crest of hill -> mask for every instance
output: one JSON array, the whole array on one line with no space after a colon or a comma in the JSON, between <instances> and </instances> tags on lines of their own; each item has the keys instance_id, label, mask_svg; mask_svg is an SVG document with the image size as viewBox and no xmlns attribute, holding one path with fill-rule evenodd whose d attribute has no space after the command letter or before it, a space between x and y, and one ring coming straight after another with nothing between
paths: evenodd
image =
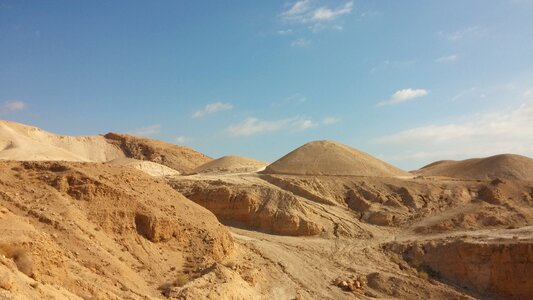
<instances>
[{"instance_id":1,"label":"crest of hill","mask_svg":"<svg viewBox=\"0 0 533 300\"><path fill-rule=\"evenodd\" d=\"M250 158L237 156L224 156L217 159L206 163L194 169L192 173L236 173L255 172L265 168L269 164L264 162L258 161Z\"/></svg>"},{"instance_id":2,"label":"crest of hill","mask_svg":"<svg viewBox=\"0 0 533 300\"><path fill-rule=\"evenodd\" d=\"M120 148L115 145L108 143L106 139L102 136L63 136L50 133L38 128L10 121L0 120L0 159L21 161L24 160L41 161L45 160L52 161L59 161L103 162L125 156Z\"/></svg>"},{"instance_id":3,"label":"crest of hill","mask_svg":"<svg viewBox=\"0 0 533 300\"><path fill-rule=\"evenodd\" d=\"M109 164L116 165L131 167L141 171L149 175L156 177L176 176L181 174L179 172L166 166L156 163L150 161L146 161L129 158L118 158L108 162Z\"/></svg>"},{"instance_id":4,"label":"crest of hill","mask_svg":"<svg viewBox=\"0 0 533 300\"><path fill-rule=\"evenodd\" d=\"M529 181L533 181L533 159L524 156L512 154L502 154L484 158L478 158L456 161L448 160L435 162L424 167L414 173L426 176L443 176L455 178L485 180L498 178Z\"/></svg>"},{"instance_id":5,"label":"crest of hill","mask_svg":"<svg viewBox=\"0 0 533 300\"><path fill-rule=\"evenodd\" d=\"M189 173L195 168L212 160L211 158L190 148L176 145L153 139L143 138L126 134L109 133L104 136L108 142L122 149L126 157L142 160L148 160L166 166L179 172L182 174Z\"/></svg>"},{"instance_id":6,"label":"crest of hill","mask_svg":"<svg viewBox=\"0 0 533 300\"><path fill-rule=\"evenodd\" d=\"M315 141L306 144L294 150L270 165L267 166L264 173L271 174L310 175L340 175L363 176L388 177L401 176L409 176L410 174L384 162L366 153L334 141Z\"/></svg>"}]
</instances>

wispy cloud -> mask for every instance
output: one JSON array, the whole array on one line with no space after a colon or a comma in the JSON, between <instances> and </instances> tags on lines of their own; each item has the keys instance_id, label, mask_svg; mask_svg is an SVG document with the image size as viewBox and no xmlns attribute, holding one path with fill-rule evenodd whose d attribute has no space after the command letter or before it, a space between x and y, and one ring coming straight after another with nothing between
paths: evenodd
<instances>
[{"instance_id":1,"label":"wispy cloud","mask_svg":"<svg viewBox=\"0 0 533 300\"><path fill-rule=\"evenodd\" d=\"M160 133L161 127L161 125L159 124L152 124L154 125L145 126L147 127L138 128L130 132L130 134L142 136L149 136L151 135Z\"/></svg>"},{"instance_id":2,"label":"wispy cloud","mask_svg":"<svg viewBox=\"0 0 533 300\"><path fill-rule=\"evenodd\" d=\"M353 2L350 1L342 6L335 9L332 9L326 6L323 6L313 11L312 17L311 20L314 21L328 21L333 20L339 17L339 16L351 13L351 12L353 8Z\"/></svg>"},{"instance_id":3,"label":"wispy cloud","mask_svg":"<svg viewBox=\"0 0 533 300\"><path fill-rule=\"evenodd\" d=\"M311 43L310 39L300 38L295 40L291 43L292 48L293 47L306 47L310 45Z\"/></svg>"},{"instance_id":4,"label":"wispy cloud","mask_svg":"<svg viewBox=\"0 0 533 300\"><path fill-rule=\"evenodd\" d=\"M211 114L222 111L229 110L233 108L233 105L229 103L215 102L216 103L211 103L207 104L204 108L196 111L192 114L192 118L200 118L205 116Z\"/></svg>"},{"instance_id":5,"label":"wispy cloud","mask_svg":"<svg viewBox=\"0 0 533 300\"><path fill-rule=\"evenodd\" d=\"M174 138L176 144L181 145L182 145L189 141L189 138L188 138L184 136L177 136L176 138L175 136L175 140Z\"/></svg>"},{"instance_id":6,"label":"wispy cloud","mask_svg":"<svg viewBox=\"0 0 533 300\"><path fill-rule=\"evenodd\" d=\"M323 125L330 125L338 120L331 118L326 118L319 123L307 118L295 117L294 118L290 118L275 120L261 120L257 118L248 118L237 124L229 126L226 130L230 135L245 137L270 132L274 132L283 130L296 131L302 131Z\"/></svg>"},{"instance_id":7,"label":"wispy cloud","mask_svg":"<svg viewBox=\"0 0 533 300\"><path fill-rule=\"evenodd\" d=\"M332 21L343 15L350 14L353 8L353 1L347 2L340 6L333 8L326 5L317 5L318 1L300 0L286 5L287 9L280 14L281 18L285 21L299 23L311 23Z\"/></svg>"},{"instance_id":8,"label":"wispy cloud","mask_svg":"<svg viewBox=\"0 0 533 300\"><path fill-rule=\"evenodd\" d=\"M276 32L280 35L288 35L293 33L293 30L291 29L282 29L284 30L279 30Z\"/></svg>"},{"instance_id":9,"label":"wispy cloud","mask_svg":"<svg viewBox=\"0 0 533 300\"><path fill-rule=\"evenodd\" d=\"M287 126L291 121L290 119L286 119L270 121L263 121L256 118L247 118L242 122L238 124L230 126L226 129L231 135L236 136L250 136L255 135L261 133L268 132L277 131Z\"/></svg>"},{"instance_id":10,"label":"wispy cloud","mask_svg":"<svg viewBox=\"0 0 533 300\"><path fill-rule=\"evenodd\" d=\"M0 107L0 114L8 114L23 110L27 108L27 104L25 102L17 100L10 100L12 101L7 101L3 103Z\"/></svg>"},{"instance_id":11,"label":"wispy cloud","mask_svg":"<svg viewBox=\"0 0 533 300\"><path fill-rule=\"evenodd\" d=\"M340 120L338 118L334 117L324 117L326 118L322 119L321 124L326 125L331 125L339 122Z\"/></svg>"},{"instance_id":12,"label":"wispy cloud","mask_svg":"<svg viewBox=\"0 0 533 300\"><path fill-rule=\"evenodd\" d=\"M378 63L374 66L371 68L370 73L373 74L377 73L391 69L402 69L410 67L414 65L416 61L415 60L397 61L396 61L385 60Z\"/></svg>"},{"instance_id":13,"label":"wispy cloud","mask_svg":"<svg viewBox=\"0 0 533 300\"><path fill-rule=\"evenodd\" d=\"M533 155L533 125L533 91L525 92L523 96L524 100L521 105L512 108L481 114L463 115L458 121L441 124L432 124L412 128L379 138L375 141L381 144L394 145L395 151L385 158L390 161L418 163L420 165L429 163L433 160L446 159L462 159L474 157L481 157L504 153L514 153L526 155Z\"/></svg>"},{"instance_id":14,"label":"wispy cloud","mask_svg":"<svg viewBox=\"0 0 533 300\"><path fill-rule=\"evenodd\" d=\"M389 100L378 103L378 106L391 105L397 104L417 98L419 98L425 96L429 93L427 90L423 89L418 89L406 88L408 89L404 89L396 91L389 99Z\"/></svg>"},{"instance_id":15,"label":"wispy cloud","mask_svg":"<svg viewBox=\"0 0 533 300\"><path fill-rule=\"evenodd\" d=\"M439 34L444 36L450 41L457 41L466 38L470 36L479 35L481 32L479 27L477 26L472 26L462 29L449 33L439 32Z\"/></svg>"},{"instance_id":16,"label":"wispy cloud","mask_svg":"<svg viewBox=\"0 0 533 300\"><path fill-rule=\"evenodd\" d=\"M288 20L291 20L295 18L297 19L299 18L310 10L310 6L311 2L310 0L301 0L295 2L286 10L281 13L282 17Z\"/></svg>"},{"instance_id":17,"label":"wispy cloud","mask_svg":"<svg viewBox=\"0 0 533 300\"><path fill-rule=\"evenodd\" d=\"M451 55L443 56L436 59L435 62L440 63L449 63L453 62L457 60L458 56L457 54L453 54Z\"/></svg>"}]
</instances>

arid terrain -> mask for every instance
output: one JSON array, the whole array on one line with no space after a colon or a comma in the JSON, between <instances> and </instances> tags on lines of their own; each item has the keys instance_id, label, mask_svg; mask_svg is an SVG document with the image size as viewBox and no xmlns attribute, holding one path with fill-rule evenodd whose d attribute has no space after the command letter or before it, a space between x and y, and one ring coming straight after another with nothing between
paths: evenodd
<instances>
[{"instance_id":1,"label":"arid terrain","mask_svg":"<svg viewBox=\"0 0 533 300\"><path fill-rule=\"evenodd\" d=\"M59 136L34 127L7 121L0 122L0 299L531 299L533 292L533 158L509 154L459 161L440 161L411 172L403 171L366 153L333 141L308 142L271 164L248 158L229 155L215 160L192 149L154 140L116 133L87 137Z\"/></svg>"}]
</instances>

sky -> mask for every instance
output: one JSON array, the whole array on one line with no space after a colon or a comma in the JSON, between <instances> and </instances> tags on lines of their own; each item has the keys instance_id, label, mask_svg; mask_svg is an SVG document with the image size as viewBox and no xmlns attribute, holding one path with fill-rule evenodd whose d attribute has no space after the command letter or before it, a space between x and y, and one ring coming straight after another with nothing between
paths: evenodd
<instances>
[{"instance_id":1,"label":"sky","mask_svg":"<svg viewBox=\"0 0 533 300\"><path fill-rule=\"evenodd\" d=\"M92 135L110 132L131 133L191 147L210 156L240 155L271 162L305 143L314 140L335 140L366 152L406 170L416 169L430 162L443 159L461 159L507 153L533 156L533 0L367 1L300 0L296 1L46 1L0 0L0 118L32 125L54 133L68 135Z\"/></svg>"}]
</instances>

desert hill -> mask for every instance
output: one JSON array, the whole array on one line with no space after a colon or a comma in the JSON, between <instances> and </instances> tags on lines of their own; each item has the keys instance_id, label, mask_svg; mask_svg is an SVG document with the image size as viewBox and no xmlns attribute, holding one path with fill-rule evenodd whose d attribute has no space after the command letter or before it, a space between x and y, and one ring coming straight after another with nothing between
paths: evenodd
<instances>
[{"instance_id":1,"label":"desert hill","mask_svg":"<svg viewBox=\"0 0 533 300\"><path fill-rule=\"evenodd\" d=\"M53 134L38 128L14 122L0 120L0 160L30 161L67 161L90 162L106 162L115 160L114 164L123 164L153 173L161 173L169 174L171 170L165 168L165 166L179 173L187 173L212 159L190 148L175 145L152 139L142 138L124 134L109 133L104 136L66 136ZM126 158L148 161L143 163L138 162L134 163Z\"/></svg>"},{"instance_id":2,"label":"desert hill","mask_svg":"<svg viewBox=\"0 0 533 300\"><path fill-rule=\"evenodd\" d=\"M455 178L470 179L487 180L499 178L516 180L533 181L533 159L524 156L511 154L502 154L484 158L477 158L460 161L438 161L423 167L414 173L426 176L442 176Z\"/></svg>"},{"instance_id":3,"label":"desert hill","mask_svg":"<svg viewBox=\"0 0 533 300\"><path fill-rule=\"evenodd\" d=\"M212 213L178 194L164 182L133 169L114 165L89 163L53 162L0 162L0 298L14 299L76 299L80 298L117 299L129 299L158 298L180 278L182 285L213 263L226 258L233 250L233 242L227 229L220 224Z\"/></svg>"},{"instance_id":4,"label":"desert hill","mask_svg":"<svg viewBox=\"0 0 533 300\"><path fill-rule=\"evenodd\" d=\"M271 164L266 168L264 173L273 174L312 175L341 175L364 176L389 177L398 176L407 176L410 174L371 156L366 153L339 143L331 141L315 141L306 144L298 148Z\"/></svg>"},{"instance_id":5,"label":"desert hill","mask_svg":"<svg viewBox=\"0 0 533 300\"><path fill-rule=\"evenodd\" d=\"M177 171L183 174L189 173L195 168L212 160L211 158L188 147L179 146L161 141L152 139L138 137L126 134L108 133L104 137L112 144L122 149L126 157L142 160L146 160L161 164Z\"/></svg>"},{"instance_id":6,"label":"desert hill","mask_svg":"<svg viewBox=\"0 0 533 300\"><path fill-rule=\"evenodd\" d=\"M146 173L152 176L158 177L175 176L180 175L179 172L166 166L156 163L149 161L140 160L129 158L118 158L107 162L108 164L124 166L131 167Z\"/></svg>"},{"instance_id":7,"label":"desert hill","mask_svg":"<svg viewBox=\"0 0 533 300\"><path fill-rule=\"evenodd\" d=\"M31 160L35 161L50 160L105 162L120 157L125 157L120 148L115 145L108 143L106 139L102 136L79 136L81 137L55 135L38 128L14 122L0 120L0 159L7 160Z\"/></svg>"},{"instance_id":8,"label":"desert hill","mask_svg":"<svg viewBox=\"0 0 533 300\"><path fill-rule=\"evenodd\" d=\"M237 156L224 156L217 159L206 163L194 169L191 173L235 173L254 172L259 170L267 166L268 164L264 162L259 161L249 158Z\"/></svg>"}]
</instances>

